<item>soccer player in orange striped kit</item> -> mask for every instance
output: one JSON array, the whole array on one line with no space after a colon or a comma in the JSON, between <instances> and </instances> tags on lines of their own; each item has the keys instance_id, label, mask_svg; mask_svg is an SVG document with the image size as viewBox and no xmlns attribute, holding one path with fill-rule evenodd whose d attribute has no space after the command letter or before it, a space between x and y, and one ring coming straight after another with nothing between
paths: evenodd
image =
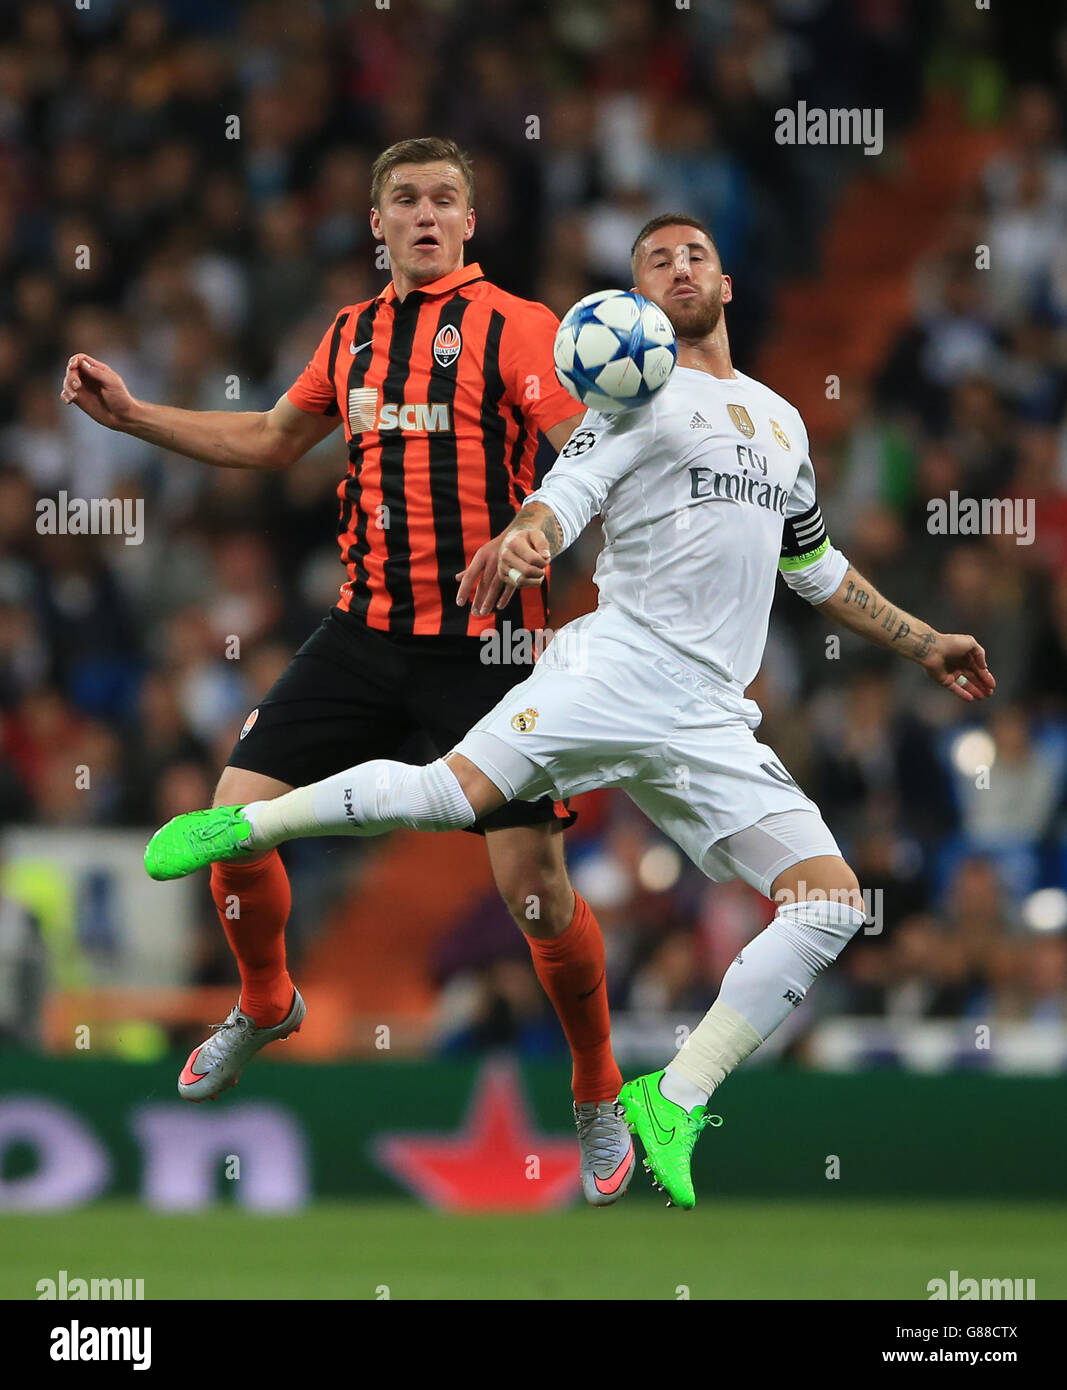
<instances>
[{"instance_id":1,"label":"soccer player in orange striped kit","mask_svg":"<svg viewBox=\"0 0 1067 1390\"><path fill-rule=\"evenodd\" d=\"M242 468L287 468L342 423L349 444L349 472L339 485L338 539L347 574L336 605L248 717L215 790L216 806L269 799L360 762L394 755L412 732L423 731L442 755L530 669L520 662L486 663L481 635L499 623L534 632L548 625L544 588L506 589L497 577L498 541L532 490L539 432L559 451L585 413L556 381L551 358L557 319L545 306L517 298L490 284L463 252L475 229L472 170L467 156L450 140L403 140L382 153L373 166L370 221L374 237L388 246L392 280L374 299L340 309L304 372L269 412L193 412L134 400L113 370L82 352L70 358L61 395L100 423L208 464ZM572 819L565 806L549 799L510 803L480 822L497 886L530 945L534 966L570 1042L583 1191L592 1204L609 1205L625 1191L635 1165L632 1144L615 1101L622 1080L611 1051L603 940L595 916L568 882L561 830ZM306 1008L286 969L284 931L290 908L290 884L276 849L250 863L213 865L211 890L240 971L241 996L226 1022L190 1055L178 1089L190 1101L212 1098L234 1083L256 1050L297 1030ZM479 618L464 603L478 585L505 605ZM224 913L232 894L242 903L239 920ZM539 903L539 918L526 916L531 899Z\"/></svg>"}]
</instances>

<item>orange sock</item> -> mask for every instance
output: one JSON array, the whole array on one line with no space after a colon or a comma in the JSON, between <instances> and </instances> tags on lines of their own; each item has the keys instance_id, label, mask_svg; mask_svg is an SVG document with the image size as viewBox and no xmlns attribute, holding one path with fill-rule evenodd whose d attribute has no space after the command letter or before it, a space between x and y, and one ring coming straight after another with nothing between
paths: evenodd
<instances>
[{"instance_id":1,"label":"orange sock","mask_svg":"<svg viewBox=\"0 0 1067 1390\"><path fill-rule=\"evenodd\" d=\"M527 938L537 976L556 1009L569 1044L573 1061L572 1088L576 1103L616 1099L623 1080L611 1051L610 1022L605 973L605 950L600 927L587 903L576 893L574 917L566 930L556 939Z\"/></svg>"},{"instance_id":2,"label":"orange sock","mask_svg":"<svg viewBox=\"0 0 1067 1390\"><path fill-rule=\"evenodd\" d=\"M286 968L284 929L291 909L291 885L277 848L252 863L228 862L214 863L211 872L211 890L224 930L239 967L241 982L241 1010L262 1026L272 1027L284 1019L292 1007L293 985Z\"/></svg>"}]
</instances>

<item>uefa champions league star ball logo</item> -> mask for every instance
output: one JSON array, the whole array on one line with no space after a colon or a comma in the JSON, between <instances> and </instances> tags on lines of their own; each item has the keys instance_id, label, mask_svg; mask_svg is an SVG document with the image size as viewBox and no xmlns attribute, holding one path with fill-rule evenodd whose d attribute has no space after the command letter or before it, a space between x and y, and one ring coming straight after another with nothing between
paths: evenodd
<instances>
[{"instance_id":1,"label":"uefa champions league star ball logo","mask_svg":"<svg viewBox=\"0 0 1067 1390\"><path fill-rule=\"evenodd\" d=\"M561 452L561 457L567 459L579 457L593 447L597 441L598 435L593 429L579 429L568 441Z\"/></svg>"}]
</instances>

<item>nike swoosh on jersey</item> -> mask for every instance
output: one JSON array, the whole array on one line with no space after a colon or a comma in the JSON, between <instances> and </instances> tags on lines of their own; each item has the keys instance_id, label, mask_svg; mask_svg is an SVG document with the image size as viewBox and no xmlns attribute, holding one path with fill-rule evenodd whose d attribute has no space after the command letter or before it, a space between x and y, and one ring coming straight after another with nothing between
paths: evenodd
<instances>
[{"instance_id":1,"label":"nike swoosh on jersey","mask_svg":"<svg viewBox=\"0 0 1067 1390\"><path fill-rule=\"evenodd\" d=\"M372 346L374 340L368 340L368 341L357 346L354 342L349 345L350 354L354 355L366 348Z\"/></svg>"}]
</instances>

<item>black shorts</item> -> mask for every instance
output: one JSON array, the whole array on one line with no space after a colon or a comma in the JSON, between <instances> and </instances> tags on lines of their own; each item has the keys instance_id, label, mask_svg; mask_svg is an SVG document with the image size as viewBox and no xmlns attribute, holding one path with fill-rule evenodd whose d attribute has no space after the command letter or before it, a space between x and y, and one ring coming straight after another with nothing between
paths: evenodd
<instances>
[{"instance_id":1,"label":"black shorts","mask_svg":"<svg viewBox=\"0 0 1067 1390\"><path fill-rule=\"evenodd\" d=\"M478 637L450 636L395 637L368 627L362 619L334 607L247 719L227 765L259 773L296 786L304 786L374 758L390 758L420 765L450 751L469 729L533 669L531 664L482 661L487 646ZM532 802L512 801L470 827L475 831L545 823L572 824L577 815L548 796Z\"/></svg>"}]
</instances>

